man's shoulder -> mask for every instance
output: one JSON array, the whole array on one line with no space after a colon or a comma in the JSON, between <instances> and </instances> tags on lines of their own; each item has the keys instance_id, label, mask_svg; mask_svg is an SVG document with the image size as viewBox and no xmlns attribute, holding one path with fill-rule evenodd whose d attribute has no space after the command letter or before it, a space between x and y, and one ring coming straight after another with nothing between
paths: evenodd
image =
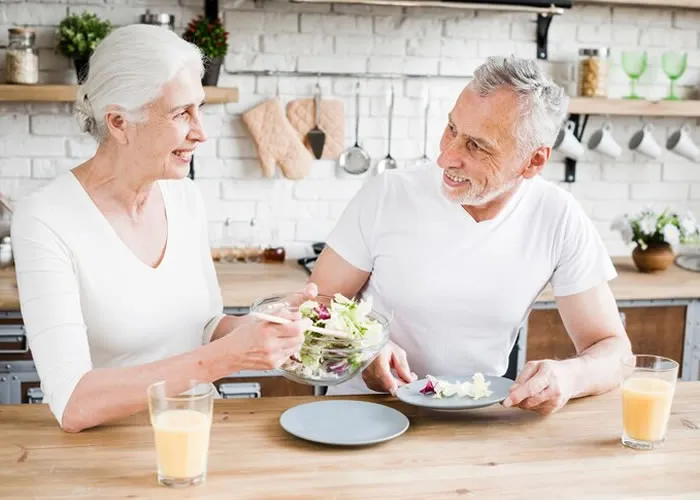
<instances>
[{"instance_id":1,"label":"man's shoulder","mask_svg":"<svg viewBox=\"0 0 700 500\"><path fill-rule=\"evenodd\" d=\"M543 208L548 210L553 209L565 209L573 204L577 203L576 198L567 190L562 187L558 184L539 175L531 179L531 199L543 204Z\"/></svg>"}]
</instances>

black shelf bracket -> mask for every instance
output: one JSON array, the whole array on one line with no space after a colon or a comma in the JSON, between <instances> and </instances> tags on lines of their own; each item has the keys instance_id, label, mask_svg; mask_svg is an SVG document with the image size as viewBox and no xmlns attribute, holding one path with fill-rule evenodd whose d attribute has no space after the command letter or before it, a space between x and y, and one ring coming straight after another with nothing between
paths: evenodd
<instances>
[{"instance_id":1,"label":"black shelf bracket","mask_svg":"<svg viewBox=\"0 0 700 500\"><path fill-rule=\"evenodd\" d=\"M219 0L204 0L204 14L206 18L212 20L216 19L219 15ZM194 154L190 161L188 176L190 179L194 180L195 176L194 161Z\"/></svg>"},{"instance_id":2,"label":"black shelf bracket","mask_svg":"<svg viewBox=\"0 0 700 500\"><path fill-rule=\"evenodd\" d=\"M581 121L581 114L572 114L568 116L568 121L574 124L573 134L580 143L588 121L588 115L583 115L583 121ZM577 160L567 157L565 159L564 182L571 183L575 182L576 178L576 174Z\"/></svg>"},{"instance_id":3,"label":"black shelf bracket","mask_svg":"<svg viewBox=\"0 0 700 500\"><path fill-rule=\"evenodd\" d=\"M545 14L539 13L537 16L536 39L537 47L537 58L545 61L548 57L548 34L551 23L554 16L551 14Z\"/></svg>"}]
</instances>

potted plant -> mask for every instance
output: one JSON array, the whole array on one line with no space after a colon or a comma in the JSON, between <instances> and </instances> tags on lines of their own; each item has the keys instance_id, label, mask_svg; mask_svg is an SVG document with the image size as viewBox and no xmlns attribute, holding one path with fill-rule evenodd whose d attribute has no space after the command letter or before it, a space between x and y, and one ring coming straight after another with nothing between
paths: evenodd
<instances>
[{"instance_id":1,"label":"potted plant","mask_svg":"<svg viewBox=\"0 0 700 500\"><path fill-rule=\"evenodd\" d=\"M100 19L96 14L85 11L80 14L72 14L62 20L58 28L58 44L57 49L59 53L73 60L79 84L84 82L89 70L89 59L96 47L107 35L113 29L113 25L108 21Z\"/></svg>"},{"instance_id":2,"label":"potted plant","mask_svg":"<svg viewBox=\"0 0 700 500\"><path fill-rule=\"evenodd\" d=\"M202 85L209 86L216 86L218 81L220 69L224 58L228 50L228 32L225 30L220 18L210 19L203 16L199 16L191 21L183 34L183 39L197 46L202 52L205 57L205 71L202 81Z\"/></svg>"},{"instance_id":3,"label":"potted plant","mask_svg":"<svg viewBox=\"0 0 700 500\"><path fill-rule=\"evenodd\" d=\"M632 253L633 260L638 269L643 272L661 271L667 269L674 260L674 245L697 242L700 238L700 231L692 212L684 215L665 209L660 213L646 207L638 213L631 216L625 214L615 219L611 225L611 229L619 231L626 243L635 243L635 247Z\"/></svg>"}]
</instances>

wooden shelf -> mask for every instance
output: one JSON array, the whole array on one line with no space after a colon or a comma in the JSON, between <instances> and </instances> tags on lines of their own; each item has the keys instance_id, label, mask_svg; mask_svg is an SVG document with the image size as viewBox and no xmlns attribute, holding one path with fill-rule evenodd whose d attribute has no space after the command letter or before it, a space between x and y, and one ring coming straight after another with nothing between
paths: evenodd
<instances>
[{"instance_id":1,"label":"wooden shelf","mask_svg":"<svg viewBox=\"0 0 700 500\"><path fill-rule=\"evenodd\" d=\"M576 114L601 115L666 117L700 117L700 101L696 100L666 101L632 100L621 99L589 98L576 97L570 99L569 113Z\"/></svg>"},{"instance_id":2,"label":"wooden shelf","mask_svg":"<svg viewBox=\"0 0 700 500\"><path fill-rule=\"evenodd\" d=\"M5 84L0 86L0 102L73 102L75 99L77 86L73 85L13 85ZM238 101L238 89L230 87L204 87L206 96L206 103L229 103Z\"/></svg>"},{"instance_id":3,"label":"wooden shelf","mask_svg":"<svg viewBox=\"0 0 700 500\"><path fill-rule=\"evenodd\" d=\"M621 6L657 8L672 8L695 9L700 9L700 0L574 0L574 5L596 5L613 7L617 6Z\"/></svg>"}]
</instances>

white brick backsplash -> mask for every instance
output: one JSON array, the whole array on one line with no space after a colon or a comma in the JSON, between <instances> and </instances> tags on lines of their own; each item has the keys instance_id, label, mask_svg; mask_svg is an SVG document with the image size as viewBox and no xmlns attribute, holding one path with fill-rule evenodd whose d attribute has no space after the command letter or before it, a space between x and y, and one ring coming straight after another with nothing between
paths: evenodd
<instances>
[{"instance_id":1,"label":"white brick backsplash","mask_svg":"<svg viewBox=\"0 0 700 500\"><path fill-rule=\"evenodd\" d=\"M692 10L677 10L673 15L673 26L677 28L685 28L693 30L697 30L698 26L700 26L700 12Z\"/></svg>"},{"instance_id":2,"label":"white brick backsplash","mask_svg":"<svg viewBox=\"0 0 700 500\"><path fill-rule=\"evenodd\" d=\"M388 154L386 90L392 83L396 92L391 152L403 169L409 167L423 153L423 95L430 88L428 156L437 158L446 116L474 72L487 56L513 54L534 59L536 26L533 14L525 13L355 5L300 4L284 0L268 0L261 9L251 0L222 0L219 5L229 34L230 47L218 85L238 87L239 102L207 105L202 108L204 126L210 139L199 146L194 157L196 184L204 197L214 240L219 237L226 217L235 219L231 227L235 240L248 239L250 218L256 217L259 241L267 241L272 227L277 226L290 258L312 254L308 243L324 240L358 189L373 175L377 162ZM630 82L619 64L621 50L647 49L650 67L641 79L640 94L651 100L666 96L669 82L659 66L662 53L670 47L688 51L689 67L679 83L679 94L694 98L700 78L700 13L680 9L626 8L578 5L554 19L549 32L549 59L537 63L570 93L575 92L575 70L580 46L611 46L608 93L611 98L627 95ZM563 156L555 151L541 175L573 193L593 220L609 252L628 255L630 250L609 227L612 217L650 205L657 208L671 206L696 210L700 217L700 167L666 150L658 162L628 151L627 141L647 120L655 126L654 136L660 146L686 119L590 116L585 140L608 119L612 119L614 136L624 151L616 160L591 151L578 163L575 184L564 183ZM240 115L275 94L278 85L283 107L293 99L312 97L316 76L258 76L234 74L240 70L253 70L318 73L407 73L431 78L361 79L360 111L355 110L354 78L342 75L319 78L324 98L337 98L345 104L345 146L354 143L355 114L360 114L360 143L372 156L372 170L359 178L345 173L334 160L314 161L307 177L299 182L285 179L278 165L273 179L263 178L254 143ZM78 130L69 103L0 103L0 191L16 200L93 155L96 143ZM69 60L55 53L56 26L67 13L88 9L118 25L136 22L146 9L175 13L178 34L194 16L203 12L202 0L0 0L0 74L3 66L8 26L29 25L36 30L40 57L40 82L75 83L75 72ZM693 122L692 139L700 142L700 128Z\"/></svg>"},{"instance_id":3,"label":"white brick backsplash","mask_svg":"<svg viewBox=\"0 0 700 500\"><path fill-rule=\"evenodd\" d=\"M439 71L440 75L451 76L472 76L476 68L482 64L483 60L473 59L449 59L443 58L440 62L440 66ZM466 85L469 81L465 80L464 84Z\"/></svg>"},{"instance_id":4,"label":"white brick backsplash","mask_svg":"<svg viewBox=\"0 0 700 500\"><path fill-rule=\"evenodd\" d=\"M268 178L263 180L248 180L222 181L222 198L228 200L270 200L273 193L274 182Z\"/></svg>"},{"instance_id":5,"label":"white brick backsplash","mask_svg":"<svg viewBox=\"0 0 700 500\"><path fill-rule=\"evenodd\" d=\"M666 9L645 8L623 7L616 7L612 9L612 20L613 24L630 24L632 23L644 28L653 26L660 27L672 27L672 9Z\"/></svg>"},{"instance_id":6,"label":"white brick backsplash","mask_svg":"<svg viewBox=\"0 0 700 500\"><path fill-rule=\"evenodd\" d=\"M456 60L463 60L467 58L472 58L477 56L477 42L470 40L455 38L443 38L442 41L441 53L443 57L453 58Z\"/></svg>"},{"instance_id":7,"label":"white brick backsplash","mask_svg":"<svg viewBox=\"0 0 700 500\"><path fill-rule=\"evenodd\" d=\"M333 38L329 36L305 34L281 34L277 35L263 35L262 42L263 51L267 53L285 54L289 54L301 56L318 55L329 55L333 54Z\"/></svg>"},{"instance_id":8,"label":"white brick backsplash","mask_svg":"<svg viewBox=\"0 0 700 500\"><path fill-rule=\"evenodd\" d=\"M294 71L296 65L297 57L293 55L270 54L236 53L232 54L230 53L225 57L224 66L227 71L247 70L270 71Z\"/></svg>"},{"instance_id":9,"label":"white brick backsplash","mask_svg":"<svg viewBox=\"0 0 700 500\"><path fill-rule=\"evenodd\" d=\"M286 14L282 13L269 12L265 14L264 23L264 29L266 33L297 33L299 30L299 14L293 13Z\"/></svg>"},{"instance_id":10,"label":"white brick backsplash","mask_svg":"<svg viewBox=\"0 0 700 500\"><path fill-rule=\"evenodd\" d=\"M0 6L0 24L6 25L25 26L31 26L35 25L42 26L57 26L63 18L67 15L68 9L66 5L43 5L40 7L34 3L24 3L6 4L3 2Z\"/></svg>"},{"instance_id":11,"label":"white brick backsplash","mask_svg":"<svg viewBox=\"0 0 700 500\"><path fill-rule=\"evenodd\" d=\"M410 37L413 38L440 37L442 30L442 22L436 19L392 16L388 17L374 17L374 29L375 33L380 35Z\"/></svg>"},{"instance_id":12,"label":"white brick backsplash","mask_svg":"<svg viewBox=\"0 0 700 500\"><path fill-rule=\"evenodd\" d=\"M27 158L2 158L0 161L0 177L29 177L31 174L31 160Z\"/></svg>"},{"instance_id":13,"label":"white brick backsplash","mask_svg":"<svg viewBox=\"0 0 700 500\"><path fill-rule=\"evenodd\" d=\"M663 28L647 28L641 33L640 44L643 46L653 47L674 48L678 49L687 48L696 48L698 44L698 36L697 31L674 29L671 30Z\"/></svg>"},{"instance_id":14,"label":"white brick backsplash","mask_svg":"<svg viewBox=\"0 0 700 500\"><path fill-rule=\"evenodd\" d=\"M81 133L77 120L71 115L63 115L56 114L52 115L35 115L31 116L31 133L35 135L65 136L68 135L80 135Z\"/></svg>"},{"instance_id":15,"label":"white brick backsplash","mask_svg":"<svg viewBox=\"0 0 700 500\"><path fill-rule=\"evenodd\" d=\"M599 44L600 43L606 44L612 41L612 26L608 24L594 25L596 24L583 24L578 26L577 33L577 37L578 41L590 44L593 43Z\"/></svg>"},{"instance_id":16,"label":"white brick backsplash","mask_svg":"<svg viewBox=\"0 0 700 500\"><path fill-rule=\"evenodd\" d=\"M688 162L681 163L665 163L663 169L663 181L700 181L700 164Z\"/></svg>"},{"instance_id":17,"label":"white brick backsplash","mask_svg":"<svg viewBox=\"0 0 700 500\"><path fill-rule=\"evenodd\" d=\"M298 70L302 72L312 72L343 73L362 72L366 70L367 63L366 58L354 56L350 57L322 56L300 56L298 62Z\"/></svg>"},{"instance_id":18,"label":"white brick backsplash","mask_svg":"<svg viewBox=\"0 0 700 500\"><path fill-rule=\"evenodd\" d=\"M207 215L209 220L216 220L223 221L229 218L233 221L238 222L244 222L249 221L255 217L255 213L256 205L254 201L230 201L205 197L204 202Z\"/></svg>"},{"instance_id":19,"label":"white brick backsplash","mask_svg":"<svg viewBox=\"0 0 700 500\"><path fill-rule=\"evenodd\" d=\"M402 56L406 54L407 39L399 37L383 37L379 36L374 38L374 47L372 55L377 56Z\"/></svg>"},{"instance_id":20,"label":"white brick backsplash","mask_svg":"<svg viewBox=\"0 0 700 500\"><path fill-rule=\"evenodd\" d=\"M253 32L241 32L234 34L229 35L229 46L231 50L240 53L248 53L260 51L261 35Z\"/></svg>"},{"instance_id":21,"label":"white brick backsplash","mask_svg":"<svg viewBox=\"0 0 700 500\"><path fill-rule=\"evenodd\" d=\"M622 183L590 182L574 182L571 187L571 191L578 199L603 200L627 199L629 192L628 184Z\"/></svg>"},{"instance_id":22,"label":"white brick backsplash","mask_svg":"<svg viewBox=\"0 0 700 500\"><path fill-rule=\"evenodd\" d=\"M341 56L346 55L363 55L367 56L372 55L374 43L372 38L365 36L343 35L335 36L335 50L337 54Z\"/></svg>"},{"instance_id":23,"label":"white brick backsplash","mask_svg":"<svg viewBox=\"0 0 700 500\"><path fill-rule=\"evenodd\" d=\"M251 12L236 10L232 11L226 11L224 15L224 22L226 30L234 34L243 31L253 31L264 32L265 14L262 10L255 12Z\"/></svg>"},{"instance_id":24,"label":"white brick backsplash","mask_svg":"<svg viewBox=\"0 0 700 500\"><path fill-rule=\"evenodd\" d=\"M63 56L56 53L54 48L43 48L39 50L39 69L42 71L62 71L73 67L70 60Z\"/></svg>"},{"instance_id":25,"label":"white brick backsplash","mask_svg":"<svg viewBox=\"0 0 700 500\"><path fill-rule=\"evenodd\" d=\"M25 134L29 132L29 117L18 113L11 114L0 114L0 137L12 134Z\"/></svg>"},{"instance_id":26,"label":"white brick backsplash","mask_svg":"<svg viewBox=\"0 0 700 500\"><path fill-rule=\"evenodd\" d=\"M74 158L88 158L95 154L97 147L96 141L90 137L71 138L70 137L67 142L67 156Z\"/></svg>"},{"instance_id":27,"label":"white brick backsplash","mask_svg":"<svg viewBox=\"0 0 700 500\"><path fill-rule=\"evenodd\" d=\"M690 194L690 198L693 200L700 200L700 183L695 183L697 184L692 184Z\"/></svg>"},{"instance_id":28,"label":"white brick backsplash","mask_svg":"<svg viewBox=\"0 0 700 500\"><path fill-rule=\"evenodd\" d=\"M603 180L614 182L661 182L661 165L652 163L644 164L628 164L615 162L611 162L603 166Z\"/></svg>"},{"instance_id":29,"label":"white brick backsplash","mask_svg":"<svg viewBox=\"0 0 700 500\"><path fill-rule=\"evenodd\" d=\"M68 171L79 165L80 161L73 159L38 158L32 159L31 170L31 177L38 179L49 179Z\"/></svg>"},{"instance_id":30,"label":"white brick backsplash","mask_svg":"<svg viewBox=\"0 0 700 500\"><path fill-rule=\"evenodd\" d=\"M689 193L689 185L686 183L653 183L649 184L631 184L631 197L634 200L649 201L674 201L687 200Z\"/></svg>"},{"instance_id":31,"label":"white brick backsplash","mask_svg":"<svg viewBox=\"0 0 700 500\"><path fill-rule=\"evenodd\" d=\"M411 75L437 75L439 70L440 59L436 57L435 58L419 57L406 57L404 62L403 73Z\"/></svg>"},{"instance_id":32,"label":"white brick backsplash","mask_svg":"<svg viewBox=\"0 0 700 500\"><path fill-rule=\"evenodd\" d=\"M363 34L370 35L372 32L372 18L363 16L310 14L301 14L301 33L321 33L333 35L340 34L345 34L356 35Z\"/></svg>"},{"instance_id":33,"label":"white brick backsplash","mask_svg":"<svg viewBox=\"0 0 700 500\"><path fill-rule=\"evenodd\" d=\"M222 158L229 158L233 157L238 158L257 158L257 153L254 141L252 139L242 138L231 139L227 138L222 138L218 140L218 156Z\"/></svg>"},{"instance_id":34,"label":"white brick backsplash","mask_svg":"<svg viewBox=\"0 0 700 500\"><path fill-rule=\"evenodd\" d=\"M532 22L516 22L511 24L510 31L510 38L513 40L524 41L528 41L532 42L536 41L536 25Z\"/></svg>"},{"instance_id":35,"label":"white brick backsplash","mask_svg":"<svg viewBox=\"0 0 700 500\"><path fill-rule=\"evenodd\" d=\"M419 38L409 39L407 42L406 52L408 56L429 57L439 57L441 53L441 49L442 43L440 38L436 37L431 37L429 38Z\"/></svg>"},{"instance_id":36,"label":"white brick backsplash","mask_svg":"<svg viewBox=\"0 0 700 500\"><path fill-rule=\"evenodd\" d=\"M404 57L387 57L380 56L376 57L370 57L368 63L368 73L392 73L399 74L403 71L404 65Z\"/></svg>"},{"instance_id":37,"label":"white brick backsplash","mask_svg":"<svg viewBox=\"0 0 700 500\"><path fill-rule=\"evenodd\" d=\"M612 42L618 44L624 44L632 46L639 44L640 29L634 26L620 25L614 25L612 29Z\"/></svg>"},{"instance_id":38,"label":"white brick backsplash","mask_svg":"<svg viewBox=\"0 0 700 500\"><path fill-rule=\"evenodd\" d=\"M297 222L295 238L299 241L306 241L311 242L320 241L324 241L333 229L336 221L330 220L317 219L319 220L302 220Z\"/></svg>"},{"instance_id":39,"label":"white brick backsplash","mask_svg":"<svg viewBox=\"0 0 700 500\"><path fill-rule=\"evenodd\" d=\"M0 136L0 157L62 157L66 155L65 139L59 138L38 137L16 134Z\"/></svg>"}]
</instances>

